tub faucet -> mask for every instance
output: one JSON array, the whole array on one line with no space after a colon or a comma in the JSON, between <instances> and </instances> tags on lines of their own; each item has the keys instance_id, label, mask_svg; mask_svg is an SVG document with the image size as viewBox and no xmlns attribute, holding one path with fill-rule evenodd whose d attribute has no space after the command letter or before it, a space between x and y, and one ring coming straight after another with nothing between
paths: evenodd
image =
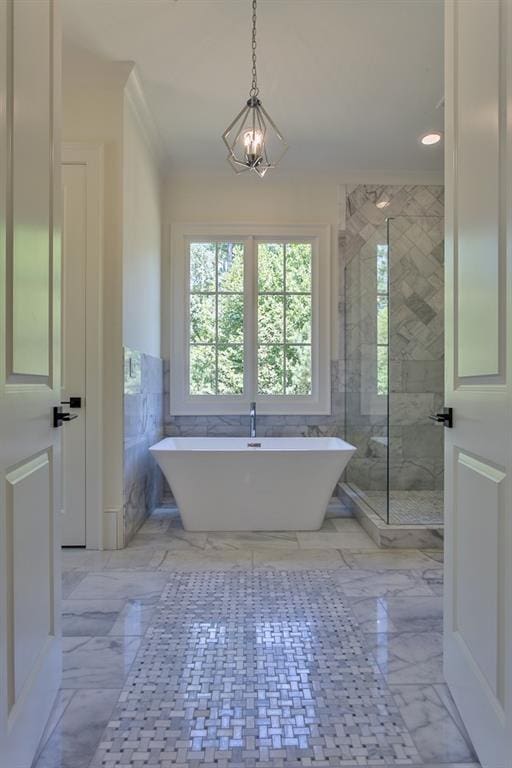
<instances>
[{"instance_id":1,"label":"tub faucet","mask_svg":"<svg viewBox=\"0 0 512 768\"><path fill-rule=\"evenodd\" d=\"M250 431L249 438L256 438L256 403L251 401L250 408L250 428L249 433Z\"/></svg>"}]
</instances>

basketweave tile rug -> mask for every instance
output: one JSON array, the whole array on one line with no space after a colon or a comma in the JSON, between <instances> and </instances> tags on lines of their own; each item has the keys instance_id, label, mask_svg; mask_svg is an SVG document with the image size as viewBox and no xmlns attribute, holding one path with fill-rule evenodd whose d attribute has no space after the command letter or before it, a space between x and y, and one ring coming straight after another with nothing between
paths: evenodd
<instances>
[{"instance_id":1,"label":"basketweave tile rug","mask_svg":"<svg viewBox=\"0 0 512 768\"><path fill-rule=\"evenodd\" d=\"M412 765L422 762L382 674L365 647L362 633L335 579L326 571L264 572L184 573L171 576L120 697L91 765L103 768L157 766L161 768L331 768L338 766Z\"/></svg>"}]
</instances>

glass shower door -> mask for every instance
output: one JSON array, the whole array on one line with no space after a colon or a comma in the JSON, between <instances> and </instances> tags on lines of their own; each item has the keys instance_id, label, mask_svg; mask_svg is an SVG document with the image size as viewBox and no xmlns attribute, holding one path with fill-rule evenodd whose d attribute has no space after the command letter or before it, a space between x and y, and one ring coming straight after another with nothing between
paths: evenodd
<instances>
[{"instance_id":1,"label":"glass shower door","mask_svg":"<svg viewBox=\"0 0 512 768\"><path fill-rule=\"evenodd\" d=\"M444 403L444 265L443 218L436 216L399 216L388 220L389 290L389 331L388 335L389 387L388 435L389 439L389 509L388 522L392 524L441 524L443 520L443 497L444 429L428 419L430 415L439 411Z\"/></svg>"},{"instance_id":2,"label":"glass shower door","mask_svg":"<svg viewBox=\"0 0 512 768\"><path fill-rule=\"evenodd\" d=\"M352 491L384 520L388 520L388 450L389 308L389 280L387 228L386 223L377 227L371 241L349 259L345 267L345 303L346 425L346 439L356 447L357 451L347 468L346 481Z\"/></svg>"}]
</instances>

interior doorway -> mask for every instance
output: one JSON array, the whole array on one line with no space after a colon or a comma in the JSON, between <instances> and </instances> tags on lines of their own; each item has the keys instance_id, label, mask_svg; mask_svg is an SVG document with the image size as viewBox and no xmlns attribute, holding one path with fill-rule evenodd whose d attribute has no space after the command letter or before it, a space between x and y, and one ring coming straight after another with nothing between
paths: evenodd
<instances>
[{"instance_id":1,"label":"interior doorway","mask_svg":"<svg viewBox=\"0 0 512 768\"><path fill-rule=\"evenodd\" d=\"M102 297L101 292L101 253L102 231L101 213L102 167L102 147L93 145L65 144L62 151L63 249L62 289L62 381L61 398L62 408L69 416L70 421L63 437L62 510L62 546L73 547L102 548L101 394L102 359L101 324Z\"/></svg>"}]
</instances>

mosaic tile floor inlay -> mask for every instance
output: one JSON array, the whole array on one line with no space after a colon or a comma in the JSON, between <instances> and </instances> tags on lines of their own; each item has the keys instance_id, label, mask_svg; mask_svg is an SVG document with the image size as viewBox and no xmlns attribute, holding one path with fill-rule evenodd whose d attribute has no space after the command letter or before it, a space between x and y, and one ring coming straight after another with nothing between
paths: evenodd
<instances>
[{"instance_id":1,"label":"mosaic tile floor inlay","mask_svg":"<svg viewBox=\"0 0 512 768\"><path fill-rule=\"evenodd\" d=\"M286 768L414 765L422 762L387 683L372 654L366 650L364 637L336 578L327 571L277 572L261 570L256 572L174 573L169 580L91 766L106 768L157 766L161 768Z\"/></svg>"}]
</instances>

